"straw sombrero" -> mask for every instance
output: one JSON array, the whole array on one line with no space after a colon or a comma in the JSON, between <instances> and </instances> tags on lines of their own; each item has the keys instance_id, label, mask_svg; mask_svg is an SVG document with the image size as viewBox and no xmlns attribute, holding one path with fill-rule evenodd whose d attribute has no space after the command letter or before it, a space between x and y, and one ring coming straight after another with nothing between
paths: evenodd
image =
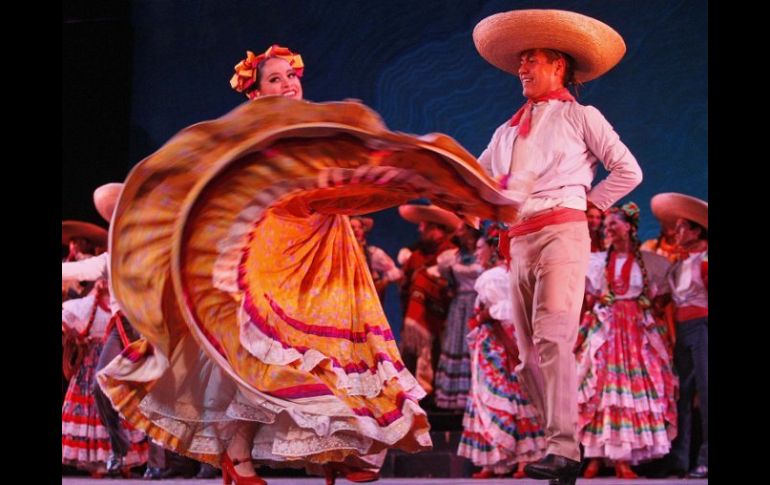
<instances>
[{"instance_id":1,"label":"straw sombrero","mask_svg":"<svg viewBox=\"0 0 770 485\"><path fill-rule=\"evenodd\" d=\"M409 204L399 206L399 214L407 221L417 224L421 222L432 222L446 227L451 230L455 230L462 221L457 215L433 205L419 205Z\"/></svg>"},{"instance_id":2,"label":"straw sombrero","mask_svg":"<svg viewBox=\"0 0 770 485\"><path fill-rule=\"evenodd\" d=\"M62 221L62 245L68 245L70 240L74 238L83 238L89 241L96 246L107 246L108 233L107 230L99 226L87 222L71 220Z\"/></svg>"},{"instance_id":3,"label":"straw sombrero","mask_svg":"<svg viewBox=\"0 0 770 485\"><path fill-rule=\"evenodd\" d=\"M528 49L543 48L556 50L570 55L575 61L575 79L579 82L586 82L601 76L617 64L626 52L626 46L620 34L602 22L587 16L573 12L561 10L531 9L529 10L517 10L495 14L484 19L477 24L473 32L473 38L477 49L483 58L500 69L518 76L520 53Z\"/></svg>"},{"instance_id":4,"label":"straw sombrero","mask_svg":"<svg viewBox=\"0 0 770 485\"><path fill-rule=\"evenodd\" d=\"M663 223L673 225L677 219L682 218L695 222L708 230L708 203L700 199L690 196L678 193L662 193L654 196L651 200L651 208L654 215Z\"/></svg>"},{"instance_id":5,"label":"straw sombrero","mask_svg":"<svg viewBox=\"0 0 770 485\"><path fill-rule=\"evenodd\" d=\"M120 194L123 188L123 183L108 183L97 188L94 192L93 197L95 206L97 211L107 222L110 222Z\"/></svg>"}]
</instances>

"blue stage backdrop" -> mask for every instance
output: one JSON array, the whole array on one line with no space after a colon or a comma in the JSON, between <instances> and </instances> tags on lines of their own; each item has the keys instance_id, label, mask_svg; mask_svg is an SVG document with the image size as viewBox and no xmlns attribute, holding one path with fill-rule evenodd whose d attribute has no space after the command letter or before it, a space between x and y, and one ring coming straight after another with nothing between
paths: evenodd
<instances>
[{"instance_id":1,"label":"blue stage backdrop","mask_svg":"<svg viewBox=\"0 0 770 485\"><path fill-rule=\"evenodd\" d=\"M377 111L392 130L418 134L441 131L453 137L477 157L486 146L495 128L511 116L524 101L518 80L485 62L476 51L471 37L474 26L486 16L511 9L538 8L567 9L595 17L616 29L627 43L627 52L621 63L600 79L587 83L580 92L580 102L598 107L636 156L644 171L644 182L625 200L634 200L642 207L641 238L654 237L659 229L649 210L649 199L657 192L678 191L708 200L707 27L707 1L689 0L478 1L474 0L420 1L200 0L172 1L145 0L132 3L133 55L131 130L128 169L160 146L182 128L203 120L216 118L246 100L228 86L234 65L250 50L259 53L275 42L302 54L306 67L303 82L306 99L318 102L356 98ZM374 215L376 223L369 240L395 257L399 249L417 239L416 227L400 219L394 208ZM390 288L385 309L396 333L402 325L395 289Z\"/></svg>"}]
</instances>

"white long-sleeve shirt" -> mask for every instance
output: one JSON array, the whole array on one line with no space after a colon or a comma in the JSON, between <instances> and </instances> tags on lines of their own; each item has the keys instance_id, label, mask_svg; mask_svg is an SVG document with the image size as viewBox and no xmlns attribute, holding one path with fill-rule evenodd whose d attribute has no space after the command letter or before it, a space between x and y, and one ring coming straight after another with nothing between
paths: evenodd
<instances>
[{"instance_id":1,"label":"white long-sleeve shirt","mask_svg":"<svg viewBox=\"0 0 770 485\"><path fill-rule=\"evenodd\" d=\"M669 261L664 257L649 251L640 251L648 274L649 296L653 298L659 295L672 293L667 276L670 265ZM586 293L596 296L600 296L608 291L607 272L607 251L590 253L589 263L586 275ZM614 296L619 299L637 299L642 293L644 285L642 271L636 260L631 267L628 290L623 294ZM616 254L615 272L612 278L616 280L621 279L623 266L629 255L623 252L622 254Z\"/></svg>"},{"instance_id":2,"label":"white long-sleeve shirt","mask_svg":"<svg viewBox=\"0 0 770 485\"><path fill-rule=\"evenodd\" d=\"M477 304L482 303L488 308L491 318L501 321L504 326L513 327L513 317L514 313L511 298L511 277L505 268L501 266L497 266L483 272L474 282L474 288L477 293Z\"/></svg>"},{"instance_id":3,"label":"white long-sleeve shirt","mask_svg":"<svg viewBox=\"0 0 770 485\"><path fill-rule=\"evenodd\" d=\"M701 266L708 256L707 250L700 252L694 252L685 259L677 262L672 267L668 276L672 291L672 296L677 307L692 306L704 308L708 308L708 291L701 272Z\"/></svg>"},{"instance_id":4,"label":"white long-sleeve shirt","mask_svg":"<svg viewBox=\"0 0 770 485\"><path fill-rule=\"evenodd\" d=\"M110 289L110 308L113 315L117 313L120 309L119 305L114 296L111 283L109 265L109 253L105 252L100 255L79 261L62 263L62 280L74 279L80 281L95 281L101 278L107 279Z\"/></svg>"},{"instance_id":5,"label":"white long-sleeve shirt","mask_svg":"<svg viewBox=\"0 0 770 485\"><path fill-rule=\"evenodd\" d=\"M643 173L636 160L609 123L596 108L572 102L550 100L534 104L532 111L532 128L527 137L518 137L519 125L512 127L509 120L497 128L487 148L478 159L484 169L497 179L513 171L513 179L518 174L532 174L535 179L531 194L522 208L521 215L525 216L556 206L583 210L587 208L586 197L601 210L607 209L641 183ZM591 189L599 160L609 172L609 176Z\"/></svg>"},{"instance_id":6,"label":"white long-sleeve shirt","mask_svg":"<svg viewBox=\"0 0 770 485\"><path fill-rule=\"evenodd\" d=\"M441 252L437 258L437 264L440 275L446 280L454 279L457 293L465 293L474 291L474 284L479 275L484 271L484 267L477 263L463 264L460 261L460 249L454 248Z\"/></svg>"},{"instance_id":7,"label":"white long-sleeve shirt","mask_svg":"<svg viewBox=\"0 0 770 485\"><path fill-rule=\"evenodd\" d=\"M372 268L371 269L379 273L387 281L391 282L399 280L403 275L403 271L395 265L393 259L389 257L385 251L378 247L367 245Z\"/></svg>"}]
</instances>

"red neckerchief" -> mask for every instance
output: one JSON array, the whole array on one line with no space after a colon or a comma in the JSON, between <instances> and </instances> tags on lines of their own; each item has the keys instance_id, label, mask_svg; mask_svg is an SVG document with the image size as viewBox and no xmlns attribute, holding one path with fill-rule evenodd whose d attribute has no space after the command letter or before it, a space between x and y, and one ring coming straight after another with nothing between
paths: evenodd
<instances>
[{"instance_id":1,"label":"red neckerchief","mask_svg":"<svg viewBox=\"0 0 770 485\"><path fill-rule=\"evenodd\" d=\"M530 99L515 113L510 122L510 126L517 126L521 121L521 125L519 128L519 135L525 137L528 135L531 129L531 113L532 107L535 103L554 99L567 102L574 102L575 100L574 96L564 87L550 92L540 97Z\"/></svg>"},{"instance_id":2,"label":"red neckerchief","mask_svg":"<svg viewBox=\"0 0 770 485\"><path fill-rule=\"evenodd\" d=\"M607 275L608 284L615 295L623 295L629 290L630 282L630 274L635 257L629 253L626 254L627 258L622 267L620 278L615 279L615 270L617 253L613 252L611 255L607 270L608 274Z\"/></svg>"},{"instance_id":3,"label":"red neckerchief","mask_svg":"<svg viewBox=\"0 0 770 485\"><path fill-rule=\"evenodd\" d=\"M677 250L677 261L683 261L687 259L692 255L702 253L706 251L706 249L696 249L690 250L679 247Z\"/></svg>"}]
</instances>

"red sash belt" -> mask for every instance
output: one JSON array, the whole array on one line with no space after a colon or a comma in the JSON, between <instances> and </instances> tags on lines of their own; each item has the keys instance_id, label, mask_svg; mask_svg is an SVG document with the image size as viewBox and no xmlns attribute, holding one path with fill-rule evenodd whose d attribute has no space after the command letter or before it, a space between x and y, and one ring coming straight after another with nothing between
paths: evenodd
<instances>
[{"instance_id":1,"label":"red sash belt","mask_svg":"<svg viewBox=\"0 0 770 485\"><path fill-rule=\"evenodd\" d=\"M506 232L501 233L499 243L499 249L506 262L510 264L510 241L513 237L525 235L533 233L542 229L546 226L571 222L587 222L585 212L577 209L565 208L561 207L544 211L529 218L525 218L513 226Z\"/></svg>"},{"instance_id":2,"label":"red sash belt","mask_svg":"<svg viewBox=\"0 0 770 485\"><path fill-rule=\"evenodd\" d=\"M529 218L523 220L508 229L508 238L530 234L538 231L547 226L571 222L587 222L585 212L577 209L565 208L561 208L545 211Z\"/></svg>"},{"instance_id":3,"label":"red sash belt","mask_svg":"<svg viewBox=\"0 0 770 485\"><path fill-rule=\"evenodd\" d=\"M680 323L695 319L708 317L708 307L690 306L684 306L676 308L675 313L675 321Z\"/></svg>"}]
</instances>

